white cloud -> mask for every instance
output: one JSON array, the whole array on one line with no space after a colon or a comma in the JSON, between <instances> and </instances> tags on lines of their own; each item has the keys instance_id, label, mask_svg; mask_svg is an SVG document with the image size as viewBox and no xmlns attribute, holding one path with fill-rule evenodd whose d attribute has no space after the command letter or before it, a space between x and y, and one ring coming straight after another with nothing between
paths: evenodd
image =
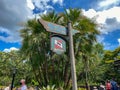
<instances>
[{"instance_id":1,"label":"white cloud","mask_svg":"<svg viewBox=\"0 0 120 90\"><path fill-rule=\"evenodd\" d=\"M7 37L1 36L0 35L0 40L7 42L14 43L22 41L21 40L20 36L16 35L12 35Z\"/></svg>"},{"instance_id":2,"label":"white cloud","mask_svg":"<svg viewBox=\"0 0 120 90\"><path fill-rule=\"evenodd\" d=\"M2 51L7 52L16 51L20 49L13 47L9 48L10 49L7 48Z\"/></svg>"},{"instance_id":3,"label":"white cloud","mask_svg":"<svg viewBox=\"0 0 120 90\"><path fill-rule=\"evenodd\" d=\"M94 9L90 9L87 11L85 11L84 9L82 10L84 15L90 18L92 18L97 15L97 13Z\"/></svg>"},{"instance_id":4,"label":"white cloud","mask_svg":"<svg viewBox=\"0 0 120 90\"><path fill-rule=\"evenodd\" d=\"M101 10L106 9L107 9L111 7L113 7L119 5L120 1L120 0L103 0L99 2L97 8L98 9L103 9Z\"/></svg>"},{"instance_id":5,"label":"white cloud","mask_svg":"<svg viewBox=\"0 0 120 90\"><path fill-rule=\"evenodd\" d=\"M91 18L91 19L95 17L96 18L96 22L102 27L97 29L103 34L108 34L108 33L113 31L118 30L120 29L120 17L119 19L120 15L120 7L118 6L113 6L115 7L111 7L111 8L98 11L94 9L90 9L87 11L83 10L83 14L89 18ZM117 45L115 45L108 42L104 41L106 39L102 36L98 36L100 37L97 37L97 41L103 44L104 45L104 49L109 50L115 50L113 49L119 46ZM106 4L106 7L110 5L111 4ZM120 39L118 39L119 44L120 46Z\"/></svg>"},{"instance_id":6,"label":"white cloud","mask_svg":"<svg viewBox=\"0 0 120 90\"><path fill-rule=\"evenodd\" d=\"M33 0L30 2L34 2L35 6L37 6L41 11L42 9L44 13L45 10L54 9L53 6L52 6L48 4L50 1L54 4L58 3L58 4L62 6L63 4L63 0Z\"/></svg>"},{"instance_id":7,"label":"white cloud","mask_svg":"<svg viewBox=\"0 0 120 90\"><path fill-rule=\"evenodd\" d=\"M21 40L20 36L19 35L18 31L13 30L15 31L9 31L11 30L1 27L0 28L0 33L2 33L6 34L6 36L2 35L0 35L0 40L7 42L13 43L18 42L22 41Z\"/></svg>"},{"instance_id":8,"label":"white cloud","mask_svg":"<svg viewBox=\"0 0 120 90\"><path fill-rule=\"evenodd\" d=\"M119 46L120 44L120 37L118 40Z\"/></svg>"},{"instance_id":9,"label":"white cloud","mask_svg":"<svg viewBox=\"0 0 120 90\"><path fill-rule=\"evenodd\" d=\"M35 8L32 2L32 0L27 0L27 6L32 10Z\"/></svg>"},{"instance_id":10,"label":"white cloud","mask_svg":"<svg viewBox=\"0 0 120 90\"><path fill-rule=\"evenodd\" d=\"M15 1L9 0L0 0L0 33L3 32L7 34L8 35L7 37L1 36L0 35L0 40L2 40L6 42L20 42L21 39L19 35L19 31L18 31L20 28L19 24L25 22L27 19L28 21L29 16L32 16L32 12L31 12L30 8L27 7L27 1L25 0L13 0Z\"/></svg>"},{"instance_id":11,"label":"white cloud","mask_svg":"<svg viewBox=\"0 0 120 90\"><path fill-rule=\"evenodd\" d=\"M120 15L120 12L119 14L120 10L120 7L115 7L111 8L107 10L99 11L95 11L94 9L90 9L87 11L83 10L83 14L88 17L91 18L95 17L96 16L97 16L96 20L98 24L103 25L103 28L100 28L100 30L102 33L106 33L117 29L120 29L120 17L119 19Z\"/></svg>"},{"instance_id":12,"label":"white cloud","mask_svg":"<svg viewBox=\"0 0 120 90\"><path fill-rule=\"evenodd\" d=\"M57 4L56 3L60 5L63 5L63 0L13 0L15 1L11 0L0 0L0 33L3 32L7 34L8 35L7 37L1 36L0 35L0 40L7 42L20 42L21 40L19 33L20 28L19 24L24 22L28 20L29 18L33 18L34 17L33 14L32 10L35 8L36 5L41 11L41 13L45 13L43 14L47 13L47 11L55 9L53 8L54 7L49 4L49 2L52 2L53 4ZM33 4L34 1L35 7Z\"/></svg>"},{"instance_id":13,"label":"white cloud","mask_svg":"<svg viewBox=\"0 0 120 90\"><path fill-rule=\"evenodd\" d=\"M47 3L51 1L49 0L32 0L33 3L34 1L35 6L37 6L40 10L45 11L43 10L53 9L53 7Z\"/></svg>"},{"instance_id":14,"label":"white cloud","mask_svg":"<svg viewBox=\"0 0 120 90\"><path fill-rule=\"evenodd\" d=\"M47 3L51 1L49 0L14 0L14 2L11 0L7 1L9 0L0 0L0 33L4 33L3 32L7 34L8 35L7 37L3 36L0 36L0 40L7 42L12 42L10 43L14 42L12 43L16 42L20 42L21 40L19 33L20 28L19 24L24 22L28 20L29 18L33 18L34 17L32 13L32 10L36 7L33 5L33 1L37 7L40 8L40 9L44 14L48 12L47 11L50 9L53 9L53 7ZM62 4L62 0L54 0L51 2L56 3L57 3L61 5ZM18 6L19 3L19 8Z\"/></svg>"},{"instance_id":15,"label":"white cloud","mask_svg":"<svg viewBox=\"0 0 120 90\"><path fill-rule=\"evenodd\" d=\"M55 4L56 3L60 3L61 7L63 4L63 0L53 0L51 1Z\"/></svg>"},{"instance_id":16,"label":"white cloud","mask_svg":"<svg viewBox=\"0 0 120 90\"><path fill-rule=\"evenodd\" d=\"M0 27L0 31L1 33L5 33L9 35L10 34L12 33L9 31L9 30L2 27Z\"/></svg>"},{"instance_id":17,"label":"white cloud","mask_svg":"<svg viewBox=\"0 0 120 90\"><path fill-rule=\"evenodd\" d=\"M112 4L116 4L119 0L104 0L100 2L99 5L101 7L103 7L108 6Z\"/></svg>"}]
</instances>

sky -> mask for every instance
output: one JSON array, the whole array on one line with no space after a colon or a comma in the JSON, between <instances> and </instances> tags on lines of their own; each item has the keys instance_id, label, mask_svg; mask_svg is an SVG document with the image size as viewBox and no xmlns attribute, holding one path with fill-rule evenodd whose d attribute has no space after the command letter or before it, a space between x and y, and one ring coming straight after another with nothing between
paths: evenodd
<instances>
[{"instance_id":1,"label":"sky","mask_svg":"<svg viewBox=\"0 0 120 90\"><path fill-rule=\"evenodd\" d=\"M97 29L102 33L97 37L98 42L102 43L104 45L104 49L107 50L113 50L118 47L120 46L120 0L0 0L0 51L3 51L8 52L12 50L17 50L21 47L22 43L22 39L20 36L19 30L21 29L21 24L29 19L33 18L39 14L45 14L50 11L53 10L54 10L59 13L59 12L63 12L65 9L72 8L78 8L82 9L83 15L84 15L91 19L94 17L96 17L96 22L102 27Z\"/></svg>"}]
</instances>

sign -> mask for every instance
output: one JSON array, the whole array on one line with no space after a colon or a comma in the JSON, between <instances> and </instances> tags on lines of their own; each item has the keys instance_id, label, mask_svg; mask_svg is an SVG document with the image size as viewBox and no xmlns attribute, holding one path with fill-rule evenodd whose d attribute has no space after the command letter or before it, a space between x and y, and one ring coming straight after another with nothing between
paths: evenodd
<instances>
[{"instance_id":1,"label":"sign","mask_svg":"<svg viewBox=\"0 0 120 90\"><path fill-rule=\"evenodd\" d=\"M64 35L67 35L68 31L66 27L59 25L49 22L45 21L41 19L39 19L39 21L44 27L48 32L51 32ZM79 32L80 31L72 29L72 33L73 35Z\"/></svg>"},{"instance_id":2,"label":"sign","mask_svg":"<svg viewBox=\"0 0 120 90\"><path fill-rule=\"evenodd\" d=\"M54 36L56 37L51 37L51 49L52 51L58 53L56 54L60 54L66 51L66 42L60 37L58 37Z\"/></svg>"},{"instance_id":3,"label":"sign","mask_svg":"<svg viewBox=\"0 0 120 90\"><path fill-rule=\"evenodd\" d=\"M71 64L71 72L72 80L72 84L73 88L72 86L73 89L71 90L77 90L77 84L76 73L75 62L74 51L73 40L73 36L71 35L75 35L74 34L79 32L79 31L72 29L71 22L68 22L68 28L67 28L63 26L48 22L41 19L39 19L39 21L43 26L46 30L46 31L55 33L59 34L66 35L68 34L69 38L69 52ZM52 51L58 53L56 54L60 54L66 51L66 43L62 38L58 36L55 36L51 38L51 49Z\"/></svg>"}]
</instances>

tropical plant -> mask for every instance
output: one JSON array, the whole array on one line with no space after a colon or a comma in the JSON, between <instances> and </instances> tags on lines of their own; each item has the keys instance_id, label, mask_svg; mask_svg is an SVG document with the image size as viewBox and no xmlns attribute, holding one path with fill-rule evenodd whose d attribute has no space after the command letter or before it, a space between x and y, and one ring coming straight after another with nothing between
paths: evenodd
<instances>
[{"instance_id":1,"label":"tropical plant","mask_svg":"<svg viewBox=\"0 0 120 90\"><path fill-rule=\"evenodd\" d=\"M52 86L48 85L46 86L48 87L44 87L41 89L39 90L58 90L56 89L55 89L55 85Z\"/></svg>"},{"instance_id":2,"label":"tropical plant","mask_svg":"<svg viewBox=\"0 0 120 90\"><path fill-rule=\"evenodd\" d=\"M116 49L112 51L108 50L105 50L104 58L102 59L104 59L104 63L106 66L106 70L105 74L104 79L110 79L114 78L117 79L118 82L120 82L120 81L119 77L120 79L119 72L119 63L115 64L114 62L119 61L120 59L120 47L116 48Z\"/></svg>"},{"instance_id":3,"label":"tropical plant","mask_svg":"<svg viewBox=\"0 0 120 90\"><path fill-rule=\"evenodd\" d=\"M90 57L91 59L91 55L93 48L93 46L96 41L96 37L99 33L99 32L96 27L97 27L97 24L93 21L82 15L82 14L81 10L77 9L69 9L71 10L66 10L64 15L62 16L64 17L63 21L60 22L64 24L64 25L67 24L68 21L71 21L72 25L73 28L78 30L81 32L77 34L77 36L76 34L74 38L75 52L76 60L77 64L79 62L83 64L82 66L83 66L81 71L79 71L79 75L81 75L82 72L82 74L85 73L85 75L84 75L86 79L85 79L87 87L88 87L88 73L90 68L89 63L91 62ZM82 61L82 62L79 61L83 60Z\"/></svg>"},{"instance_id":4,"label":"tropical plant","mask_svg":"<svg viewBox=\"0 0 120 90\"><path fill-rule=\"evenodd\" d=\"M21 78L25 78L26 80L26 81L30 82L31 77L32 79L32 74L29 74L29 73L31 70L29 66L29 63L28 65L25 59L24 61L24 59L21 55L19 51L12 51L10 52L0 52L0 72L1 70L0 76L1 82L0 80L0 85L7 85L11 83L12 81L12 77L14 70L16 70L14 83L15 85L19 85L19 82Z\"/></svg>"}]
</instances>

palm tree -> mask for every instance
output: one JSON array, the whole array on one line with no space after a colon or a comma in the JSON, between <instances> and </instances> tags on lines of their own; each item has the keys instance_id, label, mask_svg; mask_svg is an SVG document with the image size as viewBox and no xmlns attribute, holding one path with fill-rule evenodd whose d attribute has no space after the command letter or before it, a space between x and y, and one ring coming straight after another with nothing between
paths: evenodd
<instances>
[{"instance_id":1,"label":"palm tree","mask_svg":"<svg viewBox=\"0 0 120 90\"><path fill-rule=\"evenodd\" d=\"M82 11L78 9L68 9L70 10L66 10L65 13L64 15L63 13L63 17L64 17L62 21L60 22L64 25L66 25L68 21L71 21L72 25L73 28L79 30L80 33L79 33L76 35L74 37L75 53L76 58L81 56L79 55L81 52L82 56L81 54L83 61L84 67L86 75L85 74L86 78L86 81L85 79L86 83L86 84L88 88L88 83L87 81L89 65L88 66L89 62L89 57L92 50L92 47L93 45L96 41L96 35L100 34L98 33L100 32L96 29L97 25L95 22L82 15ZM76 61L77 62L78 62L77 58Z\"/></svg>"},{"instance_id":2,"label":"palm tree","mask_svg":"<svg viewBox=\"0 0 120 90\"><path fill-rule=\"evenodd\" d=\"M47 51L49 46L46 44L49 44L45 42L48 42L49 39L47 38L48 36L43 27L34 19L33 20L29 20L25 25L25 28L21 30L21 35L23 39L23 41L21 50L25 55L27 59L28 57L28 61L29 59L32 66L33 71L37 79L40 84L40 85L44 85L41 83L45 83L43 82L44 80L46 85L48 81L47 80L47 76L42 75L47 72L45 72L40 68L43 68L45 64L42 64L42 61L43 63L45 59L46 61L46 56L47 52L45 51Z\"/></svg>"}]
</instances>

